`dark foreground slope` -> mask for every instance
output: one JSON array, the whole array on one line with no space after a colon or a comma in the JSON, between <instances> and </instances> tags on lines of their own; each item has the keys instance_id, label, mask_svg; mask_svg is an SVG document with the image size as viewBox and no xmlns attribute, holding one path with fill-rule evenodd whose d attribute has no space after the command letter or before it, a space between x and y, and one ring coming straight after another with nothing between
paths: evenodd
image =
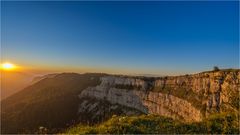
<instances>
[{"instance_id":1,"label":"dark foreground slope","mask_svg":"<svg viewBox=\"0 0 240 135\"><path fill-rule=\"evenodd\" d=\"M41 125L50 129L50 132L54 132L60 128L66 127L68 123L69 124L76 120L77 116L78 108L79 101L77 95L84 89L90 86L95 86L100 83L99 78L103 74L84 74L66 73L57 75L52 78L47 78L40 81L31 86L28 87L17 93L2 101L1 116L1 133L34 133Z\"/></svg>"}]
</instances>

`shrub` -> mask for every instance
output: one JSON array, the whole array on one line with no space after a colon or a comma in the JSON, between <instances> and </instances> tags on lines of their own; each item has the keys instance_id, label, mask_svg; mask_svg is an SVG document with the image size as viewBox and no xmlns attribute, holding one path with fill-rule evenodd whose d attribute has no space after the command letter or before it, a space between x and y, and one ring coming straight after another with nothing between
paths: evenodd
<instances>
[{"instance_id":1,"label":"shrub","mask_svg":"<svg viewBox=\"0 0 240 135\"><path fill-rule=\"evenodd\" d=\"M214 66L213 69L213 71L220 71L220 69L216 66Z\"/></svg>"}]
</instances>

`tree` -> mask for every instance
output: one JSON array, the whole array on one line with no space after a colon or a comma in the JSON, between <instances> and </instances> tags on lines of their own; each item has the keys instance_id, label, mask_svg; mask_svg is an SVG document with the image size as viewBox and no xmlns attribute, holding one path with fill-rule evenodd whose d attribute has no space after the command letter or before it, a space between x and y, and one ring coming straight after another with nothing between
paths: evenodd
<instances>
[{"instance_id":1,"label":"tree","mask_svg":"<svg viewBox=\"0 0 240 135\"><path fill-rule=\"evenodd\" d=\"M216 66L214 66L213 69L213 71L219 71L220 69Z\"/></svg>"}]
</instances>

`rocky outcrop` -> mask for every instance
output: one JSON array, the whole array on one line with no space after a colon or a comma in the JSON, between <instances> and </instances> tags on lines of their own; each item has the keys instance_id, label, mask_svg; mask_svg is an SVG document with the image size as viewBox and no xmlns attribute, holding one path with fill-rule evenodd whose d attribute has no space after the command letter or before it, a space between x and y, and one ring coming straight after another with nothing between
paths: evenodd
<instances>
[{"instance_id":1,"label":"rocky outcrop","mask_svg":"<svg viewBox=\"0 0 240 135\"><path fill-rule=\"evenodd\" d=\"M81 98L86 97L94 97L98 99L106 100L113 104L118 104L139 110L144 113L148 113L147 107L144 106L142 102L142 98L139 96L137 94L138 91L132 90L121 89L105 87L98 86L96 87L88 88L83 91L79 97Z\"/></svg>"},{"instance_id":2,"label":"rocky outcrop","mask_svg":"<svg viewBox=\"0 0 240 135\"><path fill-rule=\"evenodd\" d=\"M142 112L146 114L150 113L153 114L157 114L187 121L199 121L206 117L212 113L224 111L238 111L239 105L239 84L240 74L239 70L228 70L226 71L206 72L192 75L176 76L153 78L136 77L120 76L106 76L101 78L101 84L95 87L89 87L83 91L79 96L80 99L87 97L95 98L95 99L107 101L113 105L119 105L135 109ZM80 106L80 111L84 108ZM98 106L93 104L92 106Z\"/></svg>"}]
</instances>

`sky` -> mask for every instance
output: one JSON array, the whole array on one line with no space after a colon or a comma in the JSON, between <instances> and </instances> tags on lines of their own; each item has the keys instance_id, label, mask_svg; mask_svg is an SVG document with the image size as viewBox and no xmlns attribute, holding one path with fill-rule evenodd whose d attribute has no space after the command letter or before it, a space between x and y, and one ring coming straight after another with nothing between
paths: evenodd
<instances>
[{"instance_id":1,"label":"sky","mask_svg":"<svg viewBox=\"0 0 240 135\"><path fill-rule=\"evenodd\" d=\"M161 1L155 2L79 2L19 2L1 2L1 62L9 61L26 68L70 72L98 72L132 74L155 74L159 75L170 74L181 74L199 72L206 70L212 70L213 66L217 66L220 68L239 68L239 2L235 1L207 2L195 2L191 1L179 2L174 1L168 2Z\"/></svg>"}]
</instances>

